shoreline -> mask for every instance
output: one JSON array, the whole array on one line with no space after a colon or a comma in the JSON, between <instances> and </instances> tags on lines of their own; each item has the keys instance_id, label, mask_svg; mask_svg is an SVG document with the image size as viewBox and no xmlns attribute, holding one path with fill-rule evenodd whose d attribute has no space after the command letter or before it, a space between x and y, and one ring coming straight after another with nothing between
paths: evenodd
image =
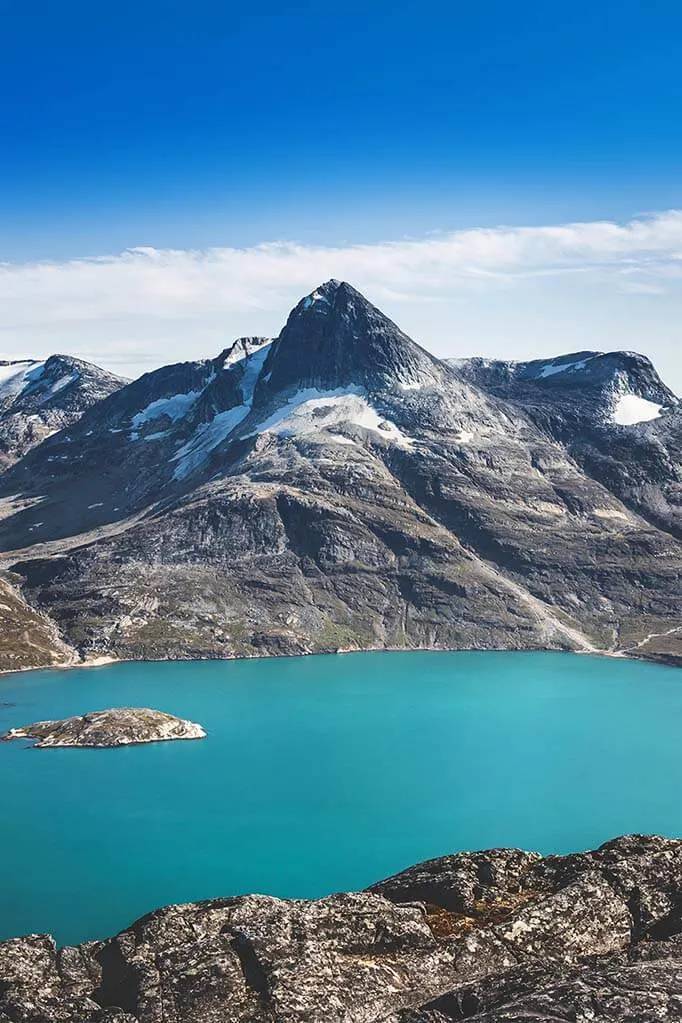
<instances>
[{"instance_id":1,"label":"shoreline","mask_svg":"<svg viewBox=\"0 0 682 1023\"><path fill-rule=\"evenodd\" d=\"M416 652L431 653L505 653L512 654L535 653L554 653L637 661L642 661L667 667L682 668L682 659L674 655L658 654L647 655L634 653L635 647L623 650L583 649L573 650L548 647L513 648L433 647L387 647L339 648L335 650L300 652L289 654L264 654L205 657L186 657L132 658L101 655L79 661L19 668L0 669L0 678L10 675L36 671L66 671L128 663L150 664L184 662L219 662L284 659L303 657L349 655L363 653L411 653Z\"/></svg>"}]
</instances>

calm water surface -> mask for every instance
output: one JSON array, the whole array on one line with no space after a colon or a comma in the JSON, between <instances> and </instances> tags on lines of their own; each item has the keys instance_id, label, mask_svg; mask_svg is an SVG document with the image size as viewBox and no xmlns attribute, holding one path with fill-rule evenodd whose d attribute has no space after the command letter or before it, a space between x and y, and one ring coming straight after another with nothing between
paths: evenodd
<instances>
[{"instance_id":1,"label":"calm water surface","mask_svg":"<svg viewBox=\"0 0 682 1023\"><path fill-rule=\"evenodd\" d=\"M49 930L63 943L112 934L146 911L166 903L253 891L305 898L365 885L421 859L461 849L509 845L554 852L590 847L619 833L637 831L682 835L682 671L644 663L550 653L509 654L414 652L245 661L126 664L66 672L44 671L0 677L0 716L0 729L117 705L152 706L203 723L208 739L111 750L32 750L23 742L0 744L0 937Z\"/></svg>"}]
</instances>

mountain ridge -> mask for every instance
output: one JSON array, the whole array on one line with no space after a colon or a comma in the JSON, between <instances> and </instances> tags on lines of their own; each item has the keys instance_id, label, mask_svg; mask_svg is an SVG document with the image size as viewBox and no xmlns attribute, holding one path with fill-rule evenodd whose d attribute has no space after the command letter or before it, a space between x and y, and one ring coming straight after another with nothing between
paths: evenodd
<instances>
[{"instance_id":1,"label":"mountain ridge","mask_svg":"<svg viewBox=\"0 0 682 1023\"><path fill-rule=\"evenodd\" d=\"M645 358L628 353L583 353L522 364L439 360L421 348L350 285L330 280L297 303L278 338L241 338L214 359L160 368L111 393L0 474L0 563L21 577L23 595L83 657L216 657L398 647L604 650L675 659L679 648L679 582L682 569L679 404ZM614 404L625 392L658 408L649 421L622 426L612 421Z\"/></svg>"}]
</instances>

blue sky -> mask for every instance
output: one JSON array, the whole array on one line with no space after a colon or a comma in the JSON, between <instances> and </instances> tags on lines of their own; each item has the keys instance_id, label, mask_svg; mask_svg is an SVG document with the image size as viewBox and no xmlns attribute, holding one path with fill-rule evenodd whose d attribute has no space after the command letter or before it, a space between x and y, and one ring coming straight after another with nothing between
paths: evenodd
<instances>
[{"instance_id":1,"label":"blue sky","mask_svg":"<svg viewBox=\"0 0 682 1023\"><path fill-rule=\"evenodd\" d=\"M274 285L263 269L263 302L258 301L257 275L249 286L255 294L243 308L209 299L210 315L202 318L200 296L219 289L214 259L193 259L190 250L242 250L279 240L344 252L337 261L431 348L463 355L462 347L493 355L510 343L520 356L590 343L614 348L618 338L655 356L672 372L681 319L676 241L668 221L655 253L666 265L652 284L650 251L643 281L596 280L593 249L587 255L589 284L577 287L578 266L557 268L555 251L548 267L534 254L535 284L496 288L494 320L489 294L438 270L439 287L417 275L429 303L371 268L369 248L360 262L346 259L353 247L427 239L502 226L540 228L606 221L625 226L638 216L682 208L682 5L661 0L474 3L404 0L230 4L195 0L144 0L101 3L7 0L0 13L0 255L10 276L0 287L7 318L0 328L0 356L66 346L134 372L170 357L210 354L209 348L241 331L274 331L292 300L316 283L297 268L287 288L286 266ZM189 271L182 288L202 277L195 306L156 314L128 296L144 285L95 272L100 263L80 265L66 283L69 260L117 257L133 248L183 251ZM62 275L62 305L56 311L47 261ZM118 318L109 311L112 295L96 307L106 289L120 289ZM639 252L617 250L608 260L639 259ZM169 275L155 290L178 288L178 276Z\"/></svg>"}]
</instances>

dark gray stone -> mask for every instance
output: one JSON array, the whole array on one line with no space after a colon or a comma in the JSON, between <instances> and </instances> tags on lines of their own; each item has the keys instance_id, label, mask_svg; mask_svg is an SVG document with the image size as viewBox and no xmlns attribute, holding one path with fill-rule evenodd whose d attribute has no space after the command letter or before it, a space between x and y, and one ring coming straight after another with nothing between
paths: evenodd
<instances>
[{"instance_id":1,"label":"dark gray stone","mask_svg":"<svg viewBox=\"0 0 682 1023\"><path fill-rule=\"evenodd\" d=\"M58 950L49 936L29 936L0 943L0 1022L5 1023L432 1023L469 1019L477 1021L602 1021L628 1023L682 1019L682 841L628 835L589 853L543 858L511 849L458 854L418 865L364 893L342 894L311 902L251 895L155 910L112 939ZM428 902L404 902L420 888ZM646 926L637 922L641 903L647 906Z\"/></svg>"}]
</instances>

